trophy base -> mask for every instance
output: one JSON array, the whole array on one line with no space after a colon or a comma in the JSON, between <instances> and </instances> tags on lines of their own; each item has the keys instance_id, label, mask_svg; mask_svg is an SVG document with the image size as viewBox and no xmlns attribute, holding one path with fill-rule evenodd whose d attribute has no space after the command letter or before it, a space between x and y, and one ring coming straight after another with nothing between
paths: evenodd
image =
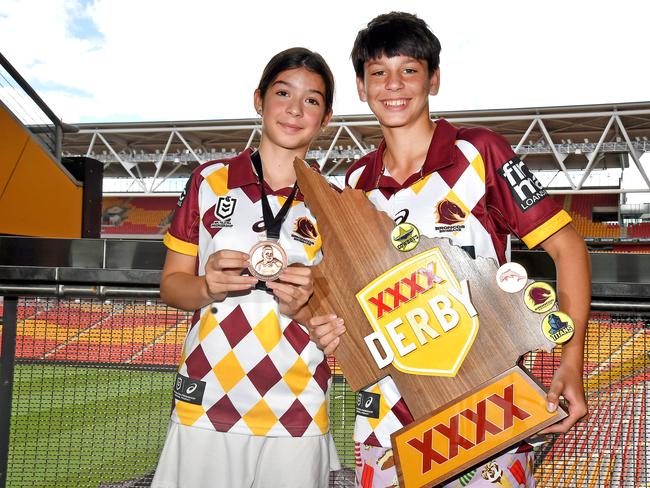
<instances>
[{"instance_id":1,"label":"trophy base","mask_svg":"<svg viewBox=\"0 0 650 488\"><path fill-rule=\"evenodd\" d=\"M567 417L567 413L561 408L552 413L547 411L546 392L522 366L515 366L456 400L411 423L393 434L391 438L400 484L404 488L429 486L444 482L516 444L546 427Z\"/></svg>"}]
</instances>

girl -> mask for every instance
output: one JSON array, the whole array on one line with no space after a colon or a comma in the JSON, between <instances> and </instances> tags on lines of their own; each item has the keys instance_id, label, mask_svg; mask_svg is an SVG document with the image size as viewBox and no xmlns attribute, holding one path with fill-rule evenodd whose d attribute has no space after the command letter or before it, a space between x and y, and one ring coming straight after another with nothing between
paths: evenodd
<instances>
[{"instance_id":1,"label":"girl","mask_svg":"<svg viewBox=\"0 0 650 488\"><path fill-rule=\"evenodd\" d=\"M297 189L293 163L294 157L304 158L313 138L331 119L334 84L332 73L321 56L304 48L292 48L275 55L265 68L254 96L254 105L264 124L258 152L247 150L230 160L207 162L193 172L164 241L168 251L161 279L161 298L172 307L196 311L184 343L181 360L173 392L174 406L167 436L152 487L263 487L306 487L327 486L329 474L328 391L330 373L325 358L301 325L308 319L305 306L312 292L311 266L320 260L320 236L300 230L317 228ZM273 259L274 266L256 267L257 262Z\"/></svg>"}]
</instances>

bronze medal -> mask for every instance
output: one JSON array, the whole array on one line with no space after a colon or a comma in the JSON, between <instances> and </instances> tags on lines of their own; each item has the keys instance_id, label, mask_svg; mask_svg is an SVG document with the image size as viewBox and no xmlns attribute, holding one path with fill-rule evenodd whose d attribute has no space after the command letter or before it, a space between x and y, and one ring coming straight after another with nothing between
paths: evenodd
<instances>
[{"instance_id":1,"label":"bronze medal","mask_svg":"<svg viewBox=\"0 0 650 488\"><path fill-rule=\"evenodd\" d=\"M250 262L248 269L251 275L262 281L272 281L278 278L280 274L287 266L287 257L286 253L282 247L277 241L271 240L264 240L254 245L249 252Z\"/></svg>"},{"instance_id":2,"label":"bronze medal","mask_svg":"<svg viewBox=\"0 0 650 488\"><path fill-rule=\"evenodd\" d=\"M249 272L260 281L256 289L266 290L265 282L275 280L287 266L288 262L287 254L279 243L281 226L293 202L297 192L297 182L293 187L291 193L277 214L274 216L267 198L264 186L263 165L259 154L256 150L250 157L259 179L262 213L265 226L267 239L260 242L253 246L249 252L250 259Z\"/></svg>"}]
</instances>

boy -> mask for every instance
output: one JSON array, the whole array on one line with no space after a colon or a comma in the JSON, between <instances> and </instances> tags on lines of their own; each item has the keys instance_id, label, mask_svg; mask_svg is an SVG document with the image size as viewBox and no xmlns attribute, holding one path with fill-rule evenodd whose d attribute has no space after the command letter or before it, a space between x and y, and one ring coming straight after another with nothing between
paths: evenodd
<instances>
[{"instance_id":1,"label":"boy","mask_svg":"<svg viewBox=\"0 0 650 488\"><path fill-rule=\"evenodd\" d=\"M554 260L557 271L558 296L562 309L575 321L575 336L563 347L561 364L555 374L547 397L549 411L555 410L561 394L569 402L569 417L543 432L565 432L588 413L582 383L584 336L589 313L590 293L590 265L584 242L570 224L571 218L549 198L528 169L520 162L504 139L485 128L458 129L444 120L431 121L429 114L429 96L437 94L440 82L439 54L441 45L423 20L411 14L394 12L376 17L358 34L351 54L360 99L366 102L379 121L384 138L378 149L367 155L351 167L346 176L346 183L353 188L362 189L377 208L389 214L397 223L412 223L427 237L448 237L472 256L492 257L502 264L508 260L508 234L515 233L530 248L540 245ZM387 377L365 390L383 396L378 419L368 419L358 414L355 428L357 483L364 488L398 486L390 444L390 434L413 420L392 379ZM534 486L531 449L520 448L518 452L505 454L447 486L491 486L495 483ZM345 327L312 327L311 336L327 353L334 350ZM527 190L535 201L531 206L520 195Z\"/></svg>"}]
</instances>

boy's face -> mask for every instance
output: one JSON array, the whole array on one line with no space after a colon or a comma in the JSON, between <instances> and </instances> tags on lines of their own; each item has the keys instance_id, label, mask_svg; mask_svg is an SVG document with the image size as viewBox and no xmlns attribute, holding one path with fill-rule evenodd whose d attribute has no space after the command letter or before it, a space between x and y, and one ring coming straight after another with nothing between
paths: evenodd
<instances>
[{"instance_id":1,"label":"boy's face","mask_svg":"<svg viewBox=\"0 0 650 488\"><path fill-rule=\"evenodd\" d=\"M428 96L437 94L439 86L440 75L438 69L429 77L426 59L422 60L400 55L389 58L383 55L379 58L370 60L364 64L364 80L357 78L357 86L360 99L366 102L383 127L395 128L409 126L419 121L429 119L429 111Z\"/></svg>"}]
</instances>

